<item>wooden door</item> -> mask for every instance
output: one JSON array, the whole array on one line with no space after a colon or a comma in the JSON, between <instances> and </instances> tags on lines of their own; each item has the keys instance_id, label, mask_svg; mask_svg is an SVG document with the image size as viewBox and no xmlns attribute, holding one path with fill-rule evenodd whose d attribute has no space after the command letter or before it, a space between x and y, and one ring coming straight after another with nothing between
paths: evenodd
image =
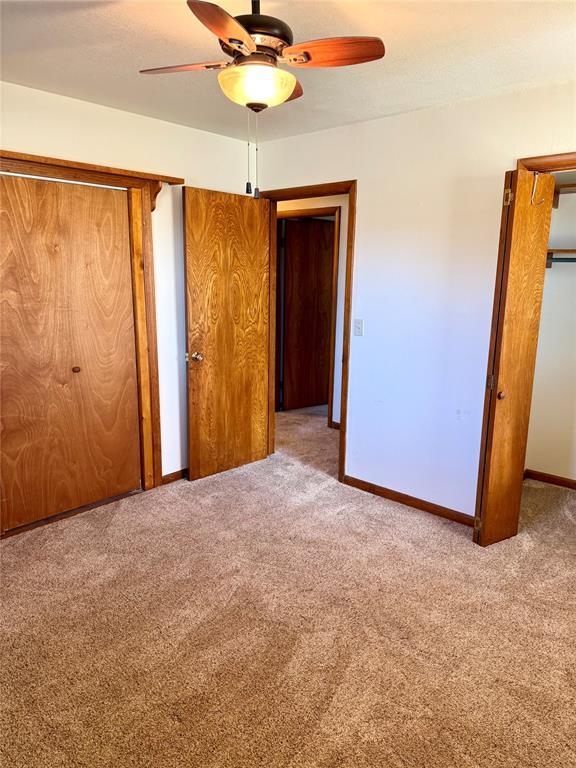
<instances>
[{"instance_id":1,"label":"wooden door","mask_svg":"<svg viewBox=\"0 0 576 768\"><path fill-rule=\"evenodd\" d=\"M2 497L3 525L7 530L141 487L137 382L127 195L125 191L17 177L0 176L2 245L1 256L2 305L1 316Z\"/></svg>"},{"instance_id":2,"label":"wooden door","mask_svg":"<svg viewBox=\"0 0 576 768\"><path fill-rule=\"evenodd\" d=\"M200 189L184 188L186 286L187 308L189 478L196 479L264 458L268 455L269 417L270 275L270 202L266 200Z\"/></svg>"},{"instance_id":3,"label":"wooden door","mask_svg":"<svg viewBox=\"0 0 576 768\"><path fill-rule=\"evenodd\" d=\"M555 178L548 174L535 174L525 170L519 170L512 174L512 200L509 212L505 211L506 231L502 240L503 254L500 274L497 279L497 295L493 328L493 354L488 373L486 446L481 487L480 510L475 532L475 540L484 546L513 536L517 533L522 491L522 487L542 298Z\"/></svg>"},{"instance_id":4,"label":"wooden door","mask_svg":"<svg viewBox=\"0 0 576 768\"><path fill-rule=\"evenodd\" d=\"M285 223L284 268L283 404L285 410L325 404L329 401L330 361L335 227L334 221L304 218L300 219L287 219Z\"/></svg>"}]
</instances>

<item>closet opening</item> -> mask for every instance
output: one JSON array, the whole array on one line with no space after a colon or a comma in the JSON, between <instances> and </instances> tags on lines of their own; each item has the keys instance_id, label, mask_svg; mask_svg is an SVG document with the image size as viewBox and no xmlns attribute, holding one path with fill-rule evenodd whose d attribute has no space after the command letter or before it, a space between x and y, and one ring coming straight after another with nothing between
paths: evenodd
<instances>
[{"instance_id":1,"label":"closet opening","mask_svg":"<svg viewBox=\"0 0 576 768\"><path fill-rule=\"evenodd\" d=\"M520 525L526 532L556 520L561 526L570 491L576 490L576 281L576 152L562 155L521 159L516 171L506 173L491 340L488 365L474 541L485 546L516 535Z\"/></svg>"},{"instance_id":2,"label":"closet opening","mask_svg":"<svg viewBox=\"0 0 576 768\"><path fill-rule=\"evenodd\" d=\"M542 302L524 476L530 479L576 490L576 170L554 173L555 185Z\"/></svg>"},{"instance_id":3,"label":"closet opening","mask_svg":"<svg viewBox=\"0 0 576 768\"><path fill-rule=\"evenodd\" d=\"M344 476L350 304L355 215L356 181L271 191L262 194L271 201L271 314L276 329L271 333L270 452L276 449L287 452L305 464L320 468L342 480Z\"/></svg>"}]
</instances>

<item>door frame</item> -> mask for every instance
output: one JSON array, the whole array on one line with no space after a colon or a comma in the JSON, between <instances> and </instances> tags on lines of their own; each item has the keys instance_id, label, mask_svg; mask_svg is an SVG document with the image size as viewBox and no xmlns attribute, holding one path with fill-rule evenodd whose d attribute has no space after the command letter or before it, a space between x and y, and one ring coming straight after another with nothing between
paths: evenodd
<instances>
[{"instance_id":1,"label":"door frame","mask_svg":"<svg viewBox=\"0 0 576 768\"><path fill-rule=\"evenodd\" d=\"M340 429L340 422L334 421L333 415L335 361L336 328L338 289L338 280L340 256L340 242L341 206L328 206L330 207L291 210L283 211L277 211L277 219L302 218L313 218L334 215L334 236L331 299L331 311L329 341L329 373L328 396L328 409L327 426L334 429Z\"/></svg>"},{"instance_id":2,"label":"door frame","mask_svg":"<svg viewBox=\"0 0 576 768\"><path fill-rule=\"evenodd\" d=\"M275 399L276 325L275 320L276 304L277 238L276 234L277 222L277 203L283 201L348 195L348 214L345 293L344 300L342 374L341 399L339 466L338 479L343 483L345 478L345 467L350 344L350 330L355 235L357 191L357 179L264 191L260 194L271 201L270 212L270 315L269 350L269 454L275 451Z\"/></svg>"},{"instance_id":3,"label":"door frame","mask_svg":"<svg viewBox=\"0 0 576 768\"><path fill-rule=\"evenodd\" d=\"M482 531L485 520L485 489L486 469L491 455L493 428L495 415L493 383L497 378L502 328L502 314L506 305L507 288L506 269L512 218L510 202L516 192L511 185L513 178L513 171L508 171L505 175L501 224L493 306L485 391L478 474L475 517L473 532L473 541L482 546L488 545L483 539ZM517 170L521 169L532 172L547 173L576 169L576 152L541 156L518 159ZM533 382L534 371L528 372Z\"/></svg>"},{"instance_id":4,"label":"door frame","mask_svg":"<svg viewBox=\"0 0 576 768\"><path fill-rule=\"evenodd\" d=\"M124 189L127 193L129 222L132 286L136 352L141 458L141 482L144 491L162 484L161 441L156 320L151 215L162 184L181 185L185 179L165 175L153 174L4 150L0 150L0 171L19 176L43 178L47 180L93 184Z\"/></svg>"}]
</instances>

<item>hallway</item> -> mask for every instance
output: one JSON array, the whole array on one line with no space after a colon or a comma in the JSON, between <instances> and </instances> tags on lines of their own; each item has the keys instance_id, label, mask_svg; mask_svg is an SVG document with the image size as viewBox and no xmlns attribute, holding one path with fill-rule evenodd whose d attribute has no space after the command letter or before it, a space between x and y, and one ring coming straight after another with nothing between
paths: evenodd
<instances>
[{"instance_id":1,"label":"hallway","mask_svg":"<svg viewBox=\"0 0 576 768\"><path fill-rule=\"evenodd\" d=\"M280 412L276 412L276 450L285 456L297 459L304 465L321 471L336 479L338 475L339 444L340 432L327 426L327 406L317 406L309 408Z\"/></svg>"}]
</instances>

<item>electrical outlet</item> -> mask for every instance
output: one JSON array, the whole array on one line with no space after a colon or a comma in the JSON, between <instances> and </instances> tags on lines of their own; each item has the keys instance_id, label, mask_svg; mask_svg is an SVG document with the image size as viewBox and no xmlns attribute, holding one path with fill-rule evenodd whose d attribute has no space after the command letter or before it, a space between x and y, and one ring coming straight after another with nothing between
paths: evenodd
<instances>
[{"instance_id":1,"label":"electrical outlet","mask_svg":"<svg viewBox=\"0 0 576 768\"><path fill-rule=\"evenodd\" d=\"M364 320L362 319L356 319L355 318L353 328L354 326L354 335L357 336L364 336Z\"/></svg>"}]
</instances>

